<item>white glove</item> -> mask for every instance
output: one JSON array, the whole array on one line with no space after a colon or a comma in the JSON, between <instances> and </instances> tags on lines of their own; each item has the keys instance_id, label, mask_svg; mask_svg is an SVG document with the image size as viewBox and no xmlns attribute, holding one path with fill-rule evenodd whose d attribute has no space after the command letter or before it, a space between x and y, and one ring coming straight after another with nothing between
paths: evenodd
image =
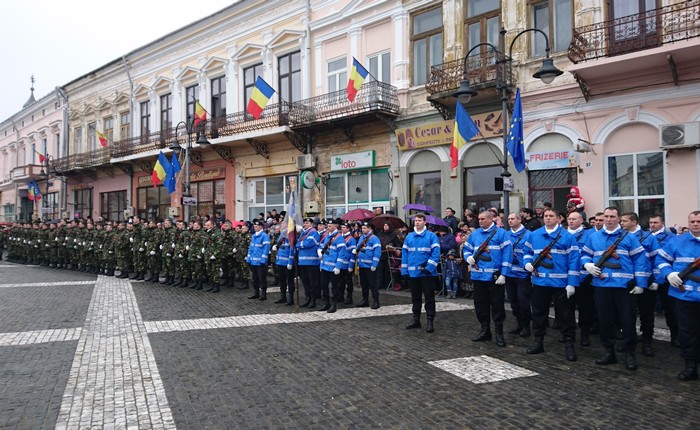
<instances>
[{"instance_id":1,"label":"white glove","mask_svg":"<svg viewBox=\"0 0 700 430\"><path fill-rule=\"evenodd\" d=\"M173 249L176 247L175 243L172 243L171 246L172 250Z\"/></svg>"},{"instance_id":2,"label":"white glove","mask_svg":"<svg viewBox=\"0 0 700 430\"><path fill-rule=\"evenodd\" d=\"M205 249L203 246L201 249L201 253L204 254L205 253Z\"/></svg>"},{"instance_id":3,"label":"white glove","mask_svg":"<svg viewBox=\"0 0 700 430\"><path fill-rule=\"evenodd\" d=\"M94 246L94 242L92 240L90 243L91 246Z\"/></svg>"},{"instance_id":4,"label":"white glove","mask_svg":"<svg viewBox=\"0 0 700 430\"><path fill-rule=\"evenodd\" d=\"M377 266L371 266L370 270L373 272L375 272L377 268L375 267Z\"/></svg>"},{"instance_id":5,"label":"white glove","mask_svg":"<svg viewBox=\"0 0 700 430\"><path fill-rule=\"evenodd\" d=\"M178 254L178 258L183 258L183 255L182 254Z\"/></svg>"},{"instance_id":6,"label":"white glove","mask_svg":"<svg viewBox=\"0 0 700 430\"><path fill-rule=\"evenodd\" d=\"M644 291L645 290L638 286L635 286L630 292L630 294L634 295L638 295L643 293Z\"/></svg>"},{"instance_id":7,"label":"white glove","mask_svg":"<svg viewBox=\"0 0 700 430\"><path fill-rule=\"evenodd\" d=\"M335 268L334 267L333 272L335 275L339 275L340 274L340 270L339 268Z\"/></svg>"},{"instance_id":8,"label":"white glove","mask_svg":"<svg viewBox=\"0 0 700 430\"><path fill-rule=\"evenodd\" d=\"M163 245L161 245L163 244L159 245L159 249L162 250L163 250Z\"/></svg>"},{"instance_id":9,"label":"white glove","mask_svg":"<svg viewBox=\"0 0 700 430\"><path fill-rule=\"evenodd\" d=\"M186 250L189 251L190 249L189 245L186 245Z\"/></svg>"},{"instance_id":10,"label":"white glove","mask_svg":"<svg viewBox=\"0 0 700 430\"><path fill-rule=\"evenodd\" d=\"M293 265L291 264L289 264L285 267L287 267L287 270L291 270L293 269Z\"/></svg>"},{"instance_id":11,"label":"white glove","mask_svg":"<svg viewBox=\"0 0 700 430\"><path fill-rule=\"evenodd\" d=\"M496 285L504 285L506 280L504 275L499 275L495 282Z\"/></svg>"},{"instance_id":12,"label":"white glove","mask_svg":"<svg viewBox=\"0 0 700 430\"><path fill-rule=\"evenodd\" d=\"M647 288L651 291L657 291L658 289L658 284L654 282Z\"/></svg>"},{"instance_id":13,"label":"white glove","mask_svg":"<svg viewBox=\"0 0 700 430\"><path fill-rule=\"evenodd\" d=\"M156 254L155 251L151 250L149 254L152 256Z\"/></svg>"},{"instance_id":14,"label":"white glove","mask_svg":"<svg viewBox=\"0 0 700 430\"><path fill-rule=\"evenodd\" d=\"M589 273L594 276L600 276L601 272L601 269L597 267L594 263L588 263L584 264L584 267L588 272Z\"/></svg>"},{"instance_id":15,"label":"white glove","mask_svg":"<svg viewBox=\"0 0 700 430\"><path fill-rule=\"evenodd\" d=\"M64 236L64 241L67 241L68 239L67 235L65 238Z\"/></svg>"},{"instance_id":16,"label":"white glove","mask_svg":"<svg viewBox=\"0 0 700 430\"><path fill-rule=\"evenodd\" d=\"M138 252L143 252L144 251L144 247L143 249L142 247L138 249L140 251Z\"/></svg>"},{"instance_id":17,"label":"white glove","mask_svg":"<svg viewBox=\"0 0 700 430\"><path fill-rule=\"evenodd\" d=\"M526 263L524 267L526 271L531 272L535 271L534 270L534 266L530 263Z\"/></svg>"},{"instance_id":18,"label":"white glove","mask_svg":"<svg viewBox=\"0 0 700 430\"><path fill-rule=\"evenodd\" d=\"M667 274L667 279L672 286L677 288L681 286L683 283L682 279L679 276L679 272L673 272L668 275Z\"/></svg>"},{"instance_id":19,"label":"white glove","mask_svg":"<svg viewBox=\"0 0 700 430\"><path fill-rule=\"evenodd\" d=\"M356 255L357 254L357 250L355 249L353 249L352 252L353 255Z\"/></svg>"},{"instance_id":20,"label":"white glove","mask_svg":"<svg viewBox=\"0 0 700 430\"><path fill-rule=\"evenodd\" d=\"M354 267L349 267L348 270L349 273L353 273L354 269Z\"/></svg>"},{"instance_id":21,"label":"white glove","mask_svg":"<svg viewBox=\"0 0 700 430\"><path fill-rule=\"evenodd\" d=\"M55 239L55 242L58 242L59 240L57 236Z\"/></svg>"},{"instance_id":22,"label":"white glove","mask_svg":"<svg viewBox=\"0 0 700 430\"><path fill-rule=\"evenodd\" d=\"M76 239L74 239L74 243L77 243L79 241Z\"/></svg>"},{"instance_id":23,"label":"white glove","mask_svg":"<svg viewBox=\"0 0 700 430\"><path fill-rule=\"evenodd\" d=\"M101 245L100 244L99 249L103 249L103 245Z\"/></svg>"},{"instance_id":24,"label":"white glove","mask_svg":"<svg viewBox=\"0 0 700 430\"><path fill-rule=\"evenodd\" d=\"M82 246L85 246L86 244L86 242L82 242Z\"/></svg>"},{"instance_id":25,"label":"white glove","mask_svg":"<svg viewBox=\"0 0 700 430\"><path fill-rule=\"evenodd\" d=\"M130 237L129 239L130 243L133 243L134 241L133 237Z\"/></svg>"},{"instance_id":26,"label":"white glove","mask_svg":"<svg viewBox=\"0 0 700 430\"><path fill-rule=\"evenodd\" d=\"M575 293L575 287L570 285L568 285L564 288L566 289L567 299L572 297Z\"/></svg>"},{"instance_id":27,"label":"white glove","mask_svg":"<svg viewBox=\"0 0 700 430\"><path fill-rule=\"evenodd\" d=\"M321 258L323 253L324 252L320 249L318 249L317 252L318 257Z\"/></svg>"},{"instance_id":28,"label":"white glove","mask_svg":"<svg viewBox=\"0 0 700 430\"><path fill-rule=\"evenodd\" d=\"M108 254L113 254L113 251L108 251Z\"/></svg>"},{"instance_id":29,"label":"white glove","mask_svg":"<svg viewBox=\"0 0 700 430\"><path fill-rule=\"evenodd\" d=\"M210 260L215 260L216 258L213 254L211 257L210 255Z\"/></svg>"},{"instance_id":30,"label":"white glove","mask_svg":"<svg viewBox=\"0 0 700 430\"><path fill-rule=\"evenodd\" d=\"M476 264L475 263L475 258L474 260L473 256L468 256L466 260L467 264L472 265Z\"/></svg>"},{"instance_id":31,"label":"white glove","mask_svg":"<svg viewBox=\"0 0 700 430\"><path fill-rule=\"evenodd\" d=\"M278 250L277 245L273 245L271 249L272 249L273 252L276 252Z\"/></svg>"},{"instance_id":32,"label":"white glove","mask_svg":"<svg viewBox=\"0 0 700 430\"><path fill-rule=\"evenodd\" d=\"M144 246L148 247L146 246L148 246L148 242L146 240L144 243Z\"/></svg>"},{"instance_id":33,"label":"white glove","mask_svg":"<svg viewBox=\"0 0 700 430\"><path fill-rule=\"evenodd\" d=\"M237 248L233 248L232 253L232 254L236 254L237 252Z\"/></svg>"}]
</instances>

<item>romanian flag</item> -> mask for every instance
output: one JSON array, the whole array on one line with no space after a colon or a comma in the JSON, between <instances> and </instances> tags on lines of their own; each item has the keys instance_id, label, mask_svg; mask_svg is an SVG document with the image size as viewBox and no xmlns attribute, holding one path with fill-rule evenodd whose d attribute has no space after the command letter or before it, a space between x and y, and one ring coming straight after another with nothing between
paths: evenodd
<instances>
[{"instance_id":1,"label":"romanian flag","mask_svg":"<svg viewBox=\"0 0 700 430\"><path fill-rule=\"evenodd\" d=\"M170 163L161 151L159 155L153 170L152 175L152 182L155 188L156 187L163 182L171 168L171 164Z\"/></svg>"},{"instance_id":2,"label":"romanian flag","mask_svg":"<svg viewBox=\"0 0 700 430\"><path fill-rule=\"evenodd\" d=\"M38 154L39 162L39 163L43 164L46 159L46 156L43 154L39 152L34 149L34 152Z\"/></svg>"},{"instance_id":3,"label":"romanian flag","mask_svg":"<svg viewBox=\"0 0 700 430\"><path fill-rule=\"evenodd\" d=\"M353 63L351 72L349 77L349 81L347 87L348 101L353 102L357 93L360 89L363 83L367 77L369 73L353 56Z\"/></svg>"},{"instance_id":4,"label":"romanian flag","mask_svg":"<svg viewBox=\"0 0 700 430\"><path fill-rule=\"evenodd\" d=\"M292 251L290 252L294 252L294 250L296 239L296 228L295 224L296 208L296 201L295 190L291 190L290 195L290 199L288 207L287 222L287 235L288 241Z\"/></svg>"},{"instance_id":5,"label":"romanian flag","mask_svg":"<svg viewBox=\"0 0 700 430\"><path fill-rule=\"evenodd\" d=\"M479 130L460 102L456 103L456 114L454 132L453 142L450 149L451 169L455 169L459 163L459 149L465 145L470 140L479 133Z\"/></svg>"},{"instance_id":6,"label":"romanian flag","mask_svg":"<svg viewBox=\"0 0 700 430\"><path fill-rule=\"evenodd\" d=\"M195 126L202 122L206 122L207 115L207 111L201 105L197 99L195 102L194 123Z\"/></svg>"},{"instance_id":7,"label":"romanian flag","mask_svg":"<svg viewBox=\"0 0 700 430\"><path fill-rule=\"evenodd\" d=\"M247 112L251 114L255 119L259 119L265 107L275 92L275 91L265 80L258 76L250 99L247 106Z\"/></svg>"},{"instance_id":8,"label":"romanian flag","mask_svg":"<svg viewBox=\"0 0 700 430\"><path fill-rule=\"evenodd\" d=\"M29 200L33 201L37 201L41 199L42 197L38 186L35 180L33 178L32 180L27 182L28 188L28 196Z\"/></svg>"},{"instance_id":9,"label":"romanian flag","mask_svg":"<svg viewBox=\"0 0 700 430\"><path fill-rule=\"evenodd\" d=\"M96 129L96 133L98 137L100 143L103 148L107 146L107 137L101 132L97 130Z\"/></svg>"}]
</instances>

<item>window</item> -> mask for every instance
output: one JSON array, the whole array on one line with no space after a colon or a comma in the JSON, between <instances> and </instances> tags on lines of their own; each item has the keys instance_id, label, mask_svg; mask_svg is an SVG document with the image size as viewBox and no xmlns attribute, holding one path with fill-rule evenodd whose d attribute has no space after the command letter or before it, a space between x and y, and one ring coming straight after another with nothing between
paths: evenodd
<instances>
[{"instance_id":1,"label":"window","mask_svg":"<svg viewBox=\"0 0 700 430\"><path fill-rule=\"evenodd\" d=\"M278 57L279 91L280 98L288 102L292 102L301 100L301 68L300 51Z\"/></svg>"},{"instance_id":2,"label":"window","mask_svg":"<svg viewBox=\"0 0 700 430\"><path fill-rule=\"evenodd\" d=\"M102 219L113 221L124 221L124 211L126 208L126 190L120 191L102 193L100 195L100 211Z\"/></svg>"},{"instance_id":3,"label":"window","mask_svg":"<svg viewBox=\"0 0 700 430\"><path fill-rule=\"evenodd\" d=\"M256 219L259 213L270 211L274 209L279 213L283 210L287 210L287 205L289 201L290 190L289 189L289 179L297 176L280 176L274 177L256 179L249 182L249 195L252 201L248 208L249 212L249 219Z\"/></svg>"},{"instance_id":4,"label":"window","mask_svg":"<svg viewBox=\"0 0 700 430\"><path fill-rule=\"evenodd\" d=\"M252 94L257 77L263 75L263 67L262 63L260 63L244 69L243 74L244 79L243 80L244 86L243 97L244 95L243 106L247 106L247 104ZM252 116L246 113L246 119L252 119Z\"/></svg>"},{"instance_id":5,"label":"window","mask_svg":"<svg viewBox=\"0 0 700 430\"><path fill-rule=\"evenodd\" d=\"M425 84L430 71L430 67L442 63L443 49L443 35L442 8L440 7L415 15L412 20L412 33L411 40L413 52L413 85L420 85Z\"/></svg>"},{"instance_id":6,"label":"window","mask_svg":"<svg viewBox=\"0 0 700 430\"><path fill-rule=\"evenodd\" d=\"M114 139L114 121L112 117L105 117L103 120L103 133L109 142L112 142Z\"/></svg>"},{"instance_id":7,"label":"window","mask_svg":"<svg viewBox=\"0 0 700 430\"><path fill-rule=\"evenodd\" d=\"M467 0L467 13L466 24L467 46L469 50L481 43L488 42L498 47L500 25L501 27L500 8L500 0ZM493 51L485 45L478 50L475 50L471 55L492 55Z\"/></svg>"},{"instance_id":8,"label":"window","mask_svg":"<svg viewBox=\"0 0 700 430\"><path fill-rule=\"evenodd\" d=\"M93 151L97 149L96 142L96 123L92 123L88 125L88 151Z\"/></svg>"},{"instance_id":9,"label":"window","mask_svg":"<svg viewBox=\"0 0 700 430\"><path fill-rule=\"evenodd\" d=\"M138 188L138 206L137 215L142 218L146 219L157 218L163 218L167 217L167 209L170 204L170 196L167 191L167 187L159 187L155 188L151 187L145 187L143 188Z\"/></svg>"},{"instance_id":10,"label":"window","mask_svg":"<svg viewBox=\"0 0 700 430\"><path fill-rule=\"evenodd\" d=\"M92 215L92 189L74 190L74 217L78 217L86 218Z\"/></svg>"},{"instance_id":11,"label":"window","mask_svg":"<svg viewBox=\"0 0 700 430\"><path fill-rule=\"evenodd\" d=\"M187 118L191 121L194 119L195 103L199 98L198 85L194 85L186 88L185 90L186 100L186 114Z\"/></svg>"},{"instance_id":12,"label":"window","mask_svg":"<svg viewBox=\"0 0 700 430\"><path fill-rule=\"evenodd\" d=\"M42 195L42 199L43 203L42 212L43 212L42 217L44 219L50 220L59 218L58 201L58 192L53 192Z\"/></svg>"},{"instance_id":13,"label":"window","mask_svg":"<svg viewBox=\"0 0 700 430\"><path fill-rule=\"evenodd\" d=\"M140 102L140 115L141 137L143 138L147 137L150 133L150 101Z\"/></svg>"},{"instance_id":14,"label":"window","mask_svg":"<svg viewBox=\"0 0 700 430\"><path fill-rule=\"evenodd\" d=\"M563 51L567 49L570 42L573 26L572 0L547 0L531 4L531 10L532 26L543 31L548 37L552 51L557 52ZM541 34L532 32L530 36L531 40L531 51L533 56L544 56L546 44Z\"/></svg>"},{"instance_id":15,"label":"window","mask_svg":"<svg viewBox=\"0 0 700 430\"><path fill-rule=\"evenodd\" d=\"M441 171L433 171L435 172L415 173L410 175L410 203L430 205L435 211L439 211L442 206L441 203Z\"/></svg>"},{"instance_id":16,"label":"window","mask_svg":"<svg viewBox=\"0 0 700 430\"><path fill-rule=\"evenodd\" d=\"M378 206L388 210L391 188L391 182L386 168L379 169L332 173L326 183L326 218L337 218L349 211L356 208L372 209Z\"/></svg>"},{"instance_id":17,"label":"window","mask_svg":"<svg viewBox=\"0 0 700 430\"><path fill-rule=\"evenodd\" d=\"M573 168L561 169L533 170L528 171L529 199L529 207L534 207L536 202L551 202L556 212L565 211L568 198L568 194L571 186L578 185L577 174L577 169Z\"/></svg>"},{"instance_id":18,"label":"window","mask_svg":"<svg viewBox=\"0 0 700 430\"><path fill-rule=\"evenodd\" d=\"M665 214L665 187L664 156L663 152L653 152L625 155L609 156L607 162L608 205L619 207L620 213L629 212L635 212L639 215L640 225L645 225L650 215L656 213Z\"/></svg>"},{"instance_id":19,"label":"window","mask_svg":"<svg viewBox=\"0 0 700 430\"><path fill-rule=\"evenodd\" d=\"M76 127L74 130L74 139L75 153L79 153L83 152L83 144L82 127Z\"/></svg>"},{"instance_id":20,"label":"window","mask_svg":"<svg viewBox=\"0 0 700 430\"><path fill-rule=\"evenodd\" d=\"M640 49L655 47L660 43L657 28L661 25L660 14L654 10L659 8L661 2L657 0L608 0L608 13L609 19L614 20L626 17L613 27L611 32L612 44L610 51L611 55L621 54Z\"/></svg>"},{"instance_id":21,"label":"window","mask_svg":"<svg viewBox=\"0 0 700 430\"><path fill-rule=\"evenodd\" d=\"M160 126L160 130L163 131L170 129L172 126L172 94L167 94L160 97L160 118L161 122Z\"/></svg>"},{"instance_id":22,"label":"window","mask_svg":"<svg viewBox=\"0 0 700 430\"><path fill-rule=\"evenodd\" d=\"M347 72L346 58L342 58L328 62L327 72L328 86L328 93L339 91L346 86L348 81Z\"/></svg>"},{"instance_id":23,"label":"window","mask_svg":"<svg viewBox=\"0 0 700 430\"><path fill-rule=\"evenodd\" d=\"M195 182L191 184L191 192L193 197L197 198L197 205L192 208L191 216L195 214L201 217L214 214L217 211L225 212L225 205L226 201L225 190L225 180L216 180L214 181L205 181Z\"/></svg>"},{"instance_id":24,"label":"window","mask_svg":"<svg viewBox=\"0 0 700 430\"><path fill-rule=\"evenodd\" d=\"M390 52L382 52L384 53L375 54L368 57L369 71L370 75L369 77L370 81L377 77L382 82L389 84L391 83L391 71Z\"/></svg>"},{"instance_id":25,"label":"window","mask_svg":"<svg viewBox=\"0 0 700 430\"><path fill-rule=\"evenodd\" d=\"M225 75L211 80L211 110L210 110L212 118L221 118L226 116L226 79Z\"/></svg>"},{"instance_id":26,"label":"window","mask_svg":"<svg viewBox=\"0 0 700 430\"><path fill-rule=\"evenodd\" d=\"M120 139L126 139L130 138L130 128L131 116L130 112L122 112L120 115Z\"/></svg>"},{"instance_id":27,"label":"window","mask_svg":"<svg viewBox=\"0 0 700 430\"><path fill-rule=\"evenodd\" d=\"M3 206L3 213L2 217L4 222L13 222L15 221L14 216L14 205L12 204L7 204Z\"/></svg>"}]
</instances>

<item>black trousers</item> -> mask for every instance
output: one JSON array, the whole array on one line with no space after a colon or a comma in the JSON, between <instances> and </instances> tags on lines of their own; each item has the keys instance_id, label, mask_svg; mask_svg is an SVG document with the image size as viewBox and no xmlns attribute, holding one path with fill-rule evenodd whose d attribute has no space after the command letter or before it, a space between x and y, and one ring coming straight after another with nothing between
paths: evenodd
<instances>
[{"instance_id":1,"label":"black trousers","mask_svg":"<svg viewBox=\"0 0 700 430\"><path fill-rule=\"evenodd\" d=\"M532 319L531 303L532 285L529 276L525 278L506 277L506 288L513 315L519 324L524 325L529 324Z\"/></svg>"},{"instance_id":2,"label":"black trousers","mask_svg":"<svg viewBox=\"0 0 700 430\"><path fill-rule=\"evenodd\" d=\"M675 309L675 298L668 296L669 285L666 281L664 284L659 285L657 292L664 314L667 326L669 328L672 338L676 338L678 334L678 324Z\"/></svg>"},{"instance_id":3,"label":"black trousers","mask_svg":"<svg viewBox=\"0 0 700 430\"><path fill-rule=\"evenodd\" d=\"M354 289L353 282L353 272L349 272L346 268L345 270L341 270L339 277L339 287L340 297L344 297L352 298L353 290Z\"/></svg>"},{"instance_id":4,"label":"black trousers","mask_svg":"<svg viewBox=\"0 0 700 430\"><path fill-rule=\"evenodd\" d=\"M681 344L681 357L685 359L700 361L700 302L693 302L672 298L675 303L675 308L678 324L678 339Z\"/></svg>"},{"instance_id":5,"label":"black trousers","mask_svg":"<svg viewBox=\"0 0 700 430\"><path fill-rule=\"evenodd\" d=\"M286 266L282 265L276 265L276 270L279 282L280 290L280 294L285 295L289 290L290 296L294 294L295 290L294 279L295 281L294 270L294 265L291 270L288 270Z\"/></svg>"},{"instance_id":6,"label":"black trousers","mask_svg":"<svg viewBox=\"0 0 700 430\"><path fill-rule=\"evenodd\" d=\"M532 295L533 329L534 336L545 336L548 325L550 302L554 301L555 310L560 326L560 331L567 341L574 341L576 332L575 327L575 298L567 298L565 288L550 287L546 287L534 285Z\"/></svg>"},{"instance_id":7,"label":"black trousers","mask_svg":"<svg viewBox=\"0 0 700 430\"><path fill-rule=\"evenodd\" d=\"M409 284L411 289L412 305L412 312L414 316L420 316L423 297L425 300L425 311L428 318L434 318L436 313L435 302L435 289L438 284L438 276L425 276L423 277L415 277L409 278Z\"/></svg>"},{"instance_id":8,"label":"black trousers","mask_svg":"<svg viewBox=\"0 0 700 430\"><path fill-rule=\"evenodd\" d=\"M496 285L494 281L476 281L472 281L474 288L473 296L474 300L475 311L478 321L482 324L490 324L491 317L496 325L502 325L506 316L504 305L505 285Z\"/></svg>"},{"instance_id":9,"label":"black trousers","mask_svg":"<svg viewBox=\"0 0 700 430\"><path fill-rule=\"evenodd\" d=\"M329 284L330 284L332 293L332 297L334 301L338 302L339 292L339 283L338 285L339 276L331 272L324 270L320 270L320 281L319 285L321 296L323 300L330 300L331 296L329 293Z\"/></svg>"},{"instance_id":10,"label":"black trousers","mask_svg":"<svg viewBox=\"0 0 700 430\"><path fill-rule=\"evenodd\" d=\"M656 292L645 288L644 291L641 295L636 295L637 308L639 315L641 325L640 327L642 334L642 338L645 340L649 340L653 339L655 314L654 309L656 301Z\"/></svg>"},{"instance_id":11,"label":"black trousers","mask_svg":"<svg viewBox=\"0 0 700 430\"><path fill-rule=\"evenodd\" d=\"M388 254L383 250L377 268L377 284L378 288L388 288L391 282L390 265L389 267Z\"/></svg>"},{"instance_id":12,"label":"black trousers","mask_svg":"<svg viewBox=\"0 0 700 430\"><path fill-rule=\"evenodd\" d=\"M359 275L362 292L363 300L368 300L370 291L372 295L372 298L376 300L379 297L377 283L377 273L370 270L370 268L359 268Z\"/></svg>"},{"instance_id":13,"label":"black trousers","mask_svg":"<svg viewBox=\"0 0 700 430\"><path fill-rule=\"evenodd\" d=\"M316 293L318 289L319 277L320 279L319 266L317 265L299 265L298 268L304 289L305 297L314 299L317 298Z\"/></svg>"},{"instance_id":14,"label":"black trousers","mask_svg":"<svg viewBox=\"0 0 700 430\"><path fill-rule=\"evenodd\" d=\"M267 265L256 265L258 266L251 265L253 285L254 290L256 293L260 291L266 292L268 287L267 282Z\"/></svg>"},{"instance_id":15,"label":"black trousers","mask_svg":"<svg viewBox=\"0 0 700 430\"><path fill-rule=\"evenodd\" d=\"M599 320L601 340L604 347L611 347L615 345L616 337L616 323L622 330L623 338L620 342L622 347L625 351L635 351L637 341L636 324L636 300L625 287L595 287L595 297Z\"/></svg>"},{"instance_id":16,"label":"black trousers","mask_svg":"<svg viewBox=\"0 0 700 430\"><path fill-rule=\"evenodd\" d=\"M583 285L576 288L576 292L574 296L575 305L578 310L578 327L583 330L590 331L594 324L595 320L595 305L594 301L595 289L589 282L587 285Z\"/></svg>"}]
</instances>

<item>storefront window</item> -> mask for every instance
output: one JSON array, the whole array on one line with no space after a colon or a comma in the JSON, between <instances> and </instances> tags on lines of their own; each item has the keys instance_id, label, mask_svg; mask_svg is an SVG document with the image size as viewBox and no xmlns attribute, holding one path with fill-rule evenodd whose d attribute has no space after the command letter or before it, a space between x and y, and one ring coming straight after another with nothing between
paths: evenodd
<instances>
[{"instance_id":1,"label":"storefront window","mask_svg":"<svg viewBox=\"0 0 700 430\"><path fill-rule=\"evenodd\" d=\"M250 181L251 194L253 195L253 203L248 207L249 215L249 219L257 219L260 212L264 213L275 209L278 213L283 210L287 211L287 205L289 202L289 182L290 178L296 178L296 176L277 176L279 177L261 178Z\"/></svg>"},{"instance_id":2,"label":"storefront window","mask_svg":"<svg viewBox=\"0 0 700 430\"><path fill-rule=\"evenodd\" d=\"M14 205L10 204L9 204L3 206L3 210L2 221L7 222L14 222Z\"/></svg>"},{"instance_id":3,"label":"storefront window","mask_svg":"<svg viewBox=\"0 0 700 430\"><path fill-rule=\"evenodd\" d=\"M101 206L100 204L101 216L104 220L117 221L124 221L124 211L126 208L126 190L122 191L110 192L100 194Z\"/></svg>"},{"instance_id":4,"label":"storefront window","mask_svg":"<svg viewBox=\"0 0 700 430\"><path fill-rule=\"evenodd\" d=\"M479 212L481 208L487 209L491 207L499 208L501 204L501 198L502 194L495 189L495 178L499 178L502 170L501 165L492 165L490 166L468 167L464 169L465 190L464 205L475 213Z\"/></svg>"},{"instance_id":5,"label":"storefront window","mask_svg":"<svg viewBox=\"0 0 700 430\"><path fill-rule=\"evenodd\" d=\"M191 184L191 192L193 196L197 198L198 205L191 210L201 217L209 215L213 215L218 211L225 212L225 180L217 180L215 181L208 181L196 182Z\"/></svg>"},{"instance_id":6,"label":"storefront window","mask_svg":"<svg viewBox=\"0 0 700 430\"><path fill-rule=\"evenodd\" d=\"M432 207L438 215L441 211L441 171L435 171L433 172L417 173L411 174L410 181L411 192L410 199L410 203L420 204L424 204Z\"/></svg>"},{"instance_id":7,"label":"storefront window","mask_svg":"<svg viewBox=\"0 0 700 430\"><path fill-rule=\"evenodd\" d=\"M53 192L44 195L43 198L42 218L46 220L51 220L59 218L58 201L58 192Z\"/></svg>"},{"instance_id":8,"label":"storefront window","mask_svg":"<svg viewBox=\"0 0 700 430\"><path fill-rule=\"evenodd\" d=\"M656 213L665 214L665 201L664 156L662 152L609 156L607 166L608 190L608 204L619 208L621 213L628 212L635 212L639 215L640 224L645 227L648 222L649 216Z\"/></svg>"},{"instance_id":9,"label":"storefront window","mask_svg":"<svg viewBox=\"0 0 700 430\"><path fill-rule=\"evenodd\" d=\"M74 190L74 216L79 217L86 218L91 216L92 212L92 189Z\"/></svg>"},{"instance_id":10,"label":"storefront window","mask_svg":"<svg viewBox=\"0 0 700 430\"><path fill-rule=\"evenodd\" d=\"M360 208L371 210L376 207L381 207L386 210L389 206L389 197L391 189L387 168L380 169L362 170L331 174L326 184L326 218L338 218L350 210Z\"/></svg>"},{"instance_id":11,"label":"storefront window","mask_svg":"<svg viewBox=\"0 0 700 430\"><path fill-rule=\"evenodd\" d=\"M567 168L565 169L560 169L529 171L529 204L532 209L537 202L551 202L556 212L563 212L566 210L566 204L568 200L568 196L571 186L577 185L577 174L576 169Z\"/></svg>"},{"instance_id":12,"label":"storefront window","mask_svg":"<svg viewBox=\"0 0 700 430\"><path fill-rule=\"evenodd\" d=\"M151 187L138 188L138 211L137 215L142 219L163 218L167 217L167 209L170 203L170 198L166 187L159 187L155 188Z\"/></svg>"}]
</instances>

